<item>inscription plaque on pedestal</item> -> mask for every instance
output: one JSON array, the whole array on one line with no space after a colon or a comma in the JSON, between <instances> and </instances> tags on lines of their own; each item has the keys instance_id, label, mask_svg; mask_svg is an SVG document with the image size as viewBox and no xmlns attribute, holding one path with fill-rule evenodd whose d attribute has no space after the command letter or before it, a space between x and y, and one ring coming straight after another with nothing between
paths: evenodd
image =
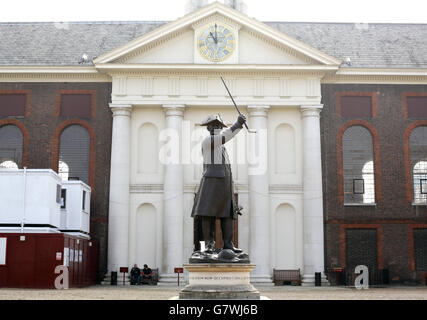
<instances>
[{"instance_id":1,"label":"inscription plaque on pedestal","mask_svg":"<svg viewBox=\"0 0 427 320\"><path fill-rule=\"evenodd\" d=\"M260 292L250 284L250 273L255 267L255 265L247 264L189 264L183 266L189 273L189 284L179 293L179 299L260 299Z\"/></svg>"}]
</instances>

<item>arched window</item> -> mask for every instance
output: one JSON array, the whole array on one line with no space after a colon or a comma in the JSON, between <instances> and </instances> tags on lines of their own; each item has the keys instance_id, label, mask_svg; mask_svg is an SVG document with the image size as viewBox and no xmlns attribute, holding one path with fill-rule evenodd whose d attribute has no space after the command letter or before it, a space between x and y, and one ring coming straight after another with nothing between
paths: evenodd
<instances>
[{"instance_id":1,"label":"arched window","mask_svg":"<svg viewBox=\"0 0 427 320\"><path fill-rule=\"evenodd\" d=\"M68 179L77 179L87 183L89 179L89 168L90 146L90 136L87 130L83 127L79 125L70 125L63 130L60 136L59 157L58 170L63 178L68 175Z\"/></svg>"},{"instance_id":2,"label":"arched window","mask_svg":"<svg viewBox=\"0 0 427 320\"><path fill-rule=\"evenodd\" d=\"M0 163L0 168L13 169L18 169L18 165L13 161L9 160L7 160Z\"/></svg>"},{"instance_id":3,"label":"arched window","mask_svg":"<svg viewBox=\"0 0 427 320\"><path fill-rule=\"evenodd\" d=\"M412 171L413 189L413 202L416 204L427 204L427 126L420 126L413 130L410 136L410 159Z\"/></svg>"},{"instance_id":4,"label":"arched window","mask_svg":"<svg viewBox=\"0 0 427 320\"><path fill-rule=\"evenodd\" d=\"M362 126L354 125L345 130L342 140L343 164L344 190L344 203L351 204L368 204L375 203L375 184L373 146L372 136L369 130Z\"/></svg>"},{"instance_id":5,"label":"arched window","mask_svg":"<svg viewBox=\"0 0 427 320\"><path fill-rule=\"evenodd\" d=\"M13 125L5 125L0 128L0 166L5 167L14 167L18 168L22 166L23 139L23 136L21 131L17 126Z\"/></svg>"}]
</instances>

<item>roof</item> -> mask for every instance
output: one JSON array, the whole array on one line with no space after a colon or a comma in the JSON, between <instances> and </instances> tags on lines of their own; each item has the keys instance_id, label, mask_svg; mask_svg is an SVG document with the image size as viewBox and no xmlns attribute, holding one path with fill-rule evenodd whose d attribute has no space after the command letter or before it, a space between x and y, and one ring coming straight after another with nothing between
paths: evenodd
<instances>
[{"instance_id":1,"label":"roof","mask_svg":"<svg viewBox=\"0 0 427 320\"><path fill-rule=\"evenodd\" d=\"M86 54L92 59L118 47L166 23L165 21L142 21L138 22L80 22L58 23L0 23L0 66L78 66L82 55ZM427 68L427 24L375 24L288 22L264 22L268 25L329 55L344 61L350 57L352 68Z\"/></svg>"}]
</instances>

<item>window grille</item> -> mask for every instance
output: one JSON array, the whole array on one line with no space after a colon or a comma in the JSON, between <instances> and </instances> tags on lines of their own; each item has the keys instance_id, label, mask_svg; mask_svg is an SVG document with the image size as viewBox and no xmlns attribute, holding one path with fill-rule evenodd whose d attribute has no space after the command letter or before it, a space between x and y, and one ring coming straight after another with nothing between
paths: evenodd
<instances>
[{"instance_id":1,"label":"window grille","mask_svg":"<svg viewBox=\"0 0 427 320\"><path fill-rule=\"evenodd\" d=\"M72 125L64 129L60 137L60 146L58 167L63 180L66 176L69 180L70 177L77 177L84 182L88 184L89 170L90 142L90 137L88 131L80 125Z\"/></svg>"},{"instance_id":2,"label":"window grille","mask_svg":"<svg viewBox=\"0 0 427 320\"><path fill-rule=\"evenodd\" d=\"M427 204L427 126L421 126L414 129L411 134L410 139L410 159L412 171L413 195L413 204Z\"/></svg>"},{"instance_id":3,"label":"window grille","mask_svg":"<svg viewBox=\"0 0 427 320\"><path fill-rule=\"evenodd\" d=\"M20 129L14 125L6 125L1 127L0 128L0 167L11 168L18 168L22 166L23 136Z\"/></svg>"},{"instance_id":4,"label":"window grille","mask_svg":"<svg viewBox=\"0 0 427 320\"><path fill-rule=\"evenodd\" d=\"M373 155L373 143L371 133L365 128L361 126L351 126L343 133L343 165L344 187L344 202L347 204L368 204L375 203L375 187Z\"/></svg>"}]
</instances>

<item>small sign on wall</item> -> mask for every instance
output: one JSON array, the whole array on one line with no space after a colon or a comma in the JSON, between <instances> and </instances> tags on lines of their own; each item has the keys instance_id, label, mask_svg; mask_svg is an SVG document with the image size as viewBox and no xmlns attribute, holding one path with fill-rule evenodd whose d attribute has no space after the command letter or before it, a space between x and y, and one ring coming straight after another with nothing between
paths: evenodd
<instances>
[{"instance_id":1,"label":"small sign on wall","mask_svg":"<svg viewBox=\"0 0 427 320\"><path fill-rule=\"evenodd\" d=\"M56 261L61 261L62 259L62 252L56 252Z\"/></svg>"}]
</instances>

